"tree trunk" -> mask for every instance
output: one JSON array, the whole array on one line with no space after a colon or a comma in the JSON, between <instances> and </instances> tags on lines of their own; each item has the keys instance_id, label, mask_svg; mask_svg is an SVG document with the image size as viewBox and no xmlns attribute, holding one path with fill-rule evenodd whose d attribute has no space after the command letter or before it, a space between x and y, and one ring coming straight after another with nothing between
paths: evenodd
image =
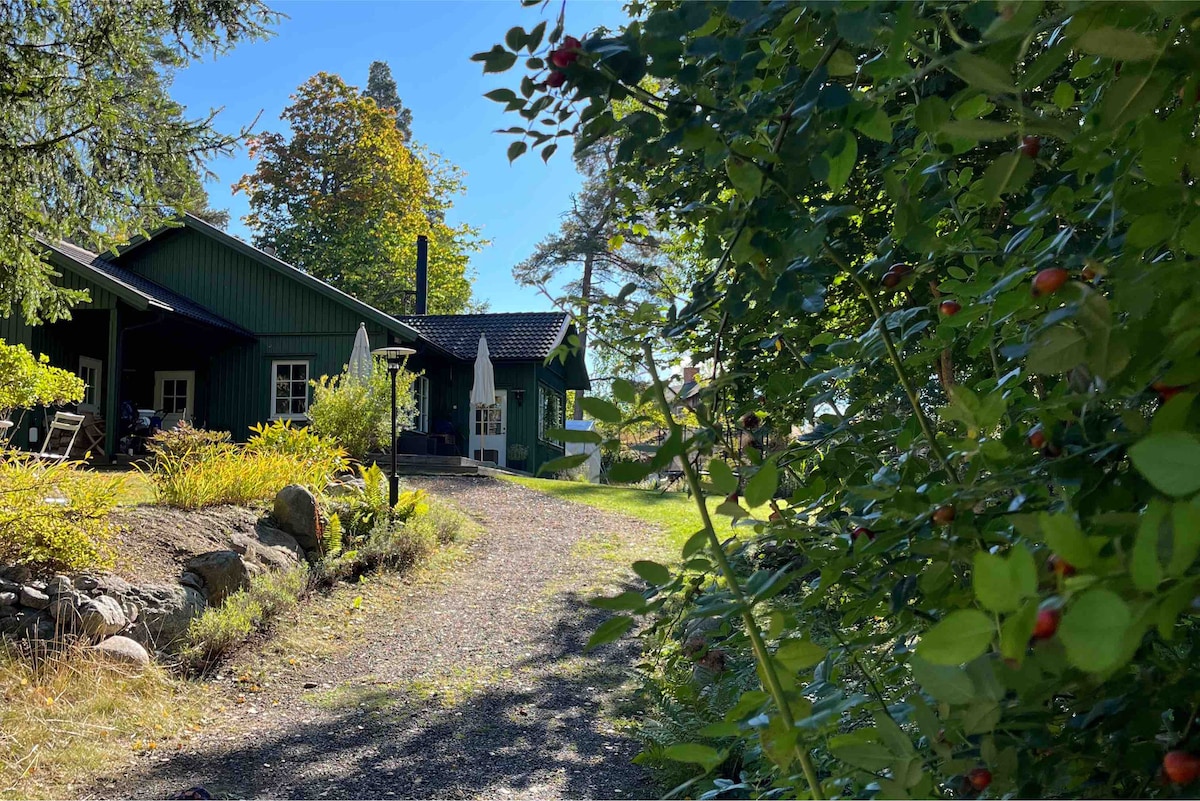
<instances>
[{"instance_id":1,"label":"tree trunk","mask_svg":"<svg viewBox=\"0 0 1200 801\"><path fill-rule=\"evenodd\" d=\"M592 278L594 253L589 251L585 257L581 279L581 302L577 328L579 339L579 348L582 357L586 360L587 352L587 343L588 321L590 305L590 297L592 289ZM576 390L573 414L573 420L583 420L583 408L580 402L584 395L584 390Z\"/></svg>"}]
</instances>

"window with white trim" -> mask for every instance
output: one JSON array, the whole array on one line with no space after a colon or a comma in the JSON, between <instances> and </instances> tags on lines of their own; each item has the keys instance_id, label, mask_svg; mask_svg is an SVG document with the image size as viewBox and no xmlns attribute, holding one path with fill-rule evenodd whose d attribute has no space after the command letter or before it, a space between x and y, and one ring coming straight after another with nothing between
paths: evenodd
<instances>
[{"instance_id":1,"label":"window with white trim","mask_svg":"<svg viewBox=\"0 0 1200 801\"><path fill-rule=\"evenodd\" d=\"M272 361L272 396L271 401L272 419L302 419L306 418L309 399L309 362L305 360Z\"/></svg>"},{"instance_id":2,"label":"window with white trim","mask_svg":"<svg viewBox=\"0 0 1200 801\"><path fill-rule=\"evenodd\" d=\"M85 387L83 400L77 405L80 411L98 412L101 398L102 362L93 358L81 356L79 362L78 376L84 381Z\"/></svg>"},{"instance_id":3,"label":"window with white trim","mask_svg":"<svg viewBox=\"0 0 1200 801\"><path fill-rule=\"evenodd\" d=\"M539 411L538 424L538 436L540 440L556 445L561 446L562 443L555 439L550 438L547 434L551 429L562 429L565 425L564 413L565 409L565 399L563 394L555 391L539 383L538 388L538 407Z\"/></svg>"},{"instance_id":4,"label":"window with white trim","mask_svg":"<svg viewBox=\"0 0 1200 801\"><path fill-rule=\"evenodd\" d=\"M413 386L413 392L415 404L415 413L413 421L413 430L420 433L429 433L430 429L429 406L429 395L430 389L429 382L426 376L419 376L414 379Z\"/></svg>"}]
</instances>

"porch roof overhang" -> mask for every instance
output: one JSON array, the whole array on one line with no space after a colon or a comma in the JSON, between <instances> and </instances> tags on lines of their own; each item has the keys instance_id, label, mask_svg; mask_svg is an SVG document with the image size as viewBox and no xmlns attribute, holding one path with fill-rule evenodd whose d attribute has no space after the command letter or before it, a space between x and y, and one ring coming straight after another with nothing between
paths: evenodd
<instances>
[{"instance_id":1,"label":"porch roof overhang","mask_svg":"<svg viewBox=\"0 0 1200 801\"><path fill-rule=\"evenodd\" d=\"M136 310L156 310L176 314L190 321L248 339L256 338L252 332L224 318L195 302L109 261L83 248L63 242L44 242L54 263L105 289Z\"/></svg>"}]
</instances>

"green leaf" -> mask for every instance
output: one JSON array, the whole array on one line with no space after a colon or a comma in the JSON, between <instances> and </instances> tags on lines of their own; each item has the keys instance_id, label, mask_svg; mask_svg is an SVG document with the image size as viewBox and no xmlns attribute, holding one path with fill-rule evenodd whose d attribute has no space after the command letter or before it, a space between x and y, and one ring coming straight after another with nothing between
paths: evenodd
<instances>
[{"instance_id":1,"label":"green leaf","mask_svg":"<svg viewBox=\"0 0 1200 801\"><path fill-rule=\"evenodd\" d=\"M666 567L658 563L647 560L638 560L633 563L632 567L635 573L650 584L661 586L670 583L670 572Z\"/></svg>"},{"instance_id":2,"label":"green leaf","mask_svg":"<svg viewBox=\"0 0 1200 801\"><path fill-rule=\"evenodd\" d=\"M505 42L509 49L515 51L519 50L524 47L527 39L526 33L523 28L518 26L510 28L506 34L505 38Z\"/></svg>"},{"instance_id":3,"label":"green leaf","mask_svg":"<svg viewBox=\"0 0 1200 801\"><path fill-rule=\"evenodd\" d=\"M1172 524L1173 534L1171 558L1168 565L1168 573L1172 576L1180 576L1190 568L1200 553L1200 509L1192 503L1175 503L1172 509Z\"/></svg>"},{"instance_id":4,"label":"green leaf","mask_svg":"<svg viewBox=\"0 0 1200 801\"><path fill-rule=\"evenodd\" d=\"M975 698L976 691L970 676L961 667L935 664L924 659L915 654L908 662L913 674L913 678L921 688L936 700L951 704L967 704Z\"/></svg>"},{"instance_id":5,"label":"green leaf","mask_svg":"<svg viewBox=\"0 0 1200 801\"><path fill-rule=\"evenodd\" d=\"M719 751L709 746L695 743L676 743L664 749L663 754L666 758L673 761L698 764L709 770L719 765L723 758Z\"/></svg>"},{"instance_id":6,"label":"green leaf","mask_svg":"<svg viewBox=\"0 0 1200 801\"><path fill-rule=\"evenodd\" d=\"M1007 558L985 552L977 552L974 557L972 579L976 598L984 608L996 612L1009 612L1018 609L1022 600L1036 592L1036 567L1029 551L1022 546L1016 546Z\"/></svg>"},{"instance_id":7,"label":"green leaf","mask_svg":"<svg viewBox=\"0 0 1200 801\"><path fill-rule=\"evenodd\" d=\"M995 634L995 628L991 619L981 611L971 609L953 611L922 636L917 648L917 653L928 662L943 665L957 665L972 660L986 651Z\"/></svg>"},{"instance_id":8,"label":"green leaf","mask_svg":"<svg viewBox=\"0 0 1200 801\"><path fill-rule=\"evenodd\" d=\"M789 639L780 645L775 654L775 658L793 673L812 667L821 662L825 657L827 652L825 648L807 639Z\"/></svg>"},{"instance_id":9,"label":"green leaf","mask_svg":"<svg viewBox=\"0 0 1200 801\"><path fill-rule=\"evenodd\" d=\"M645 478L654 470L653 466L647 462L623 461L614 464L609 468L607 474L610 482L620 484L635 483Z\"/></svg>"},{"instance_id":10,"label":"green leaf","mask_svg":"<svg viewBox=\"0 0 1200 801\"><path fill-rule=\"evenodd\" d=\"M738 487L738 479L726 462L719 459L711 459L708 466L708 475L715 491L721 494L727 495L736 491Z\"/></svg>"},{"instance_id":11,"label":"green leaf","mask_svg":"<svg viewBox=\"0 0 1200 801\"><path fill-rule=\"evenodd\" d=\"M505 88L501 88L485 93L484 97L494 101L507 104L519 100L516 94L511 89Z\"/></svg>"},{"instance_id":12,"label":"green leaf","mask_svg":"<svg viewBox=\"0 0 1200 801\"><path fill-rule=\"evenodd\" d=\"M1016 594L1013 579L1006 559L1001 556L983 552L977 552L973 560L972 583L976 599L986 609L997 612L1008 612L1017 609L1021 600Z\"/></svg>"},{"instance_id":13,"label":"green leaf","mask_svg":"<svg viewBox=\"0 0 1200 801\"><path fill-rule=\"evenodd\" d=\"M507 156L510 164L527 151L528 147L526 142L522 141L514 141L509 146L507 150Z\"/></svg>"},{"instance_id":14,"label":"green leaf","mask_svg":"<svg viewBox=\"0 0 1200 801\"><path fill-rule=\"evenodd\" d=\"M611 402L595 396L585 396L579 400L585 412L594 418L603 422L619 424L622 419L622 414L619 408Z\"/></svg>"},{"instance_id":15,"label":"green leaf","mask_svg":"<svg viewBox=\"0 0 1200 801\"><path fill-rule=\"evenodd\" d=\"M1135 537L1130 564L1130 575L1135 587L1144 592L1153 592L1163 580L1163 569L1159 556L1163 522L1166 518L1168 507L1162 500L1157 498L1152 500L1141 520Z\"/></svg>"},{"instance_id":16,"label":"green leaf","mask_svg":"<svg viewBox=\"0 0 1200 801\"><path fill-rule=\"evenodd\" d=\"M1042 512L1038 517L1044 540L1053 551L1072 565L1081 569L1089 568L1094 563L1095 555L1074 517L1067 513L1051 514Z\"/></svg>"},{"instance_id":17,"label":"green leaf","mask_svg":"<svg viewBox=\"0 0 1200 801\"><path fill-rule=\"evenodd\" d=\"M1023 156L1018 152L1011 152L1000 155L987 167L980 180L980 190L985 202L990 205L998 202L1004 194L1019 191L1033 174L1035 165L1034 161Z\"/></svg>"},{"instance_id":18,"label":"green leaf","mask_svg":"<svg viewBox=\"0 0 1200 801\"><path fill-rule=\"evenodd\" d=\"M542 464L538 471L539 475L552 474L557 472L570 470L584 463L590 454L582 453L556 458Z\"/></svg>"},{"instance_id":19,"label":"green leaf","mask_svg":"<svg viewBox=\"0 0 1200 801\"><path fill-rule=\"evenodd\" d=\"M826 181L833 191L838 191L844 186L850 175L857 159L857 142L853 134L848 131L843 130L835 138L824 154L829 163L829 172Z\"/></svg>"},{"instance_id":20,"label":"green leaf","mask_svg":"<svg viewBox=\"0 0 1200 801\"><path fill-rule=\"evenodd\" d=\"M604 644L616 641L622 636L633 626L635 621L632 617L622 615L611 618L600 624L587 642L584 650L590 650Z\"/></svg>"},{"instance_id":21,"label":"green leaf","mask_svg":"<svg viewBox=\"0 0 1200 801\"><path fill-rule=\"evenodd\" d=\"M1030 371L1045 375L1052 375L1065 372L1079 365L1085 360L1087 353L1087 340L1082 332L1070 326L1058 325L1042 333L1034 344L1028 357L1026 366Z\"/></svg>"},{"instance_id":22,"label":"green leaf","mask_svg":"<svg viewBox=\"0 0 1200 801\"><path fill-rule=\"evenodd\" d=\"M980 141L986 141L1003 138L1012 134L1017 130L1013 124L989 120L971 119L960 119L947 122L940 128L940 132L949 136Z\"/></svg>"},{"instance_id":23,"label":"green leaf","mask_svg":"<svg viewBox=\"0 0 1200 801\"><path fill-rule=\"evenodd\" d=\"M1126 242L1132 247L1144 250L1165 242L1171 235L1175 228L1176 220L1165 214L1146 214L1138 216L1130 227L1126 235Z\"/></svg>"},{"instance_id":24,"label":"green leaf","mask_svg":"<svg viewBox=\"0 0 1200 801\"><path fill-rule=\"evenodd\" d=\"M1002 656L1009 659L1022 660L1028 648L1036 622L1038 610L1038 605L1036 601L1032 600L1027 602L1016 612L1008 616L1001 625L1000 648Z\"/></svg>"},{"instance_id":25,"label":"green leaf","mask_svg":"<svg viewBox=\"0 0 1200 801\"><path fill-rule=\"evenodd\" d=\"M744 497L747 505L752 509L766 503L773 497L778 485L778 471L773 461L766 461L747 482L744 491Z\"/></svg>"},{"instance_id":26,"label":"green leaf","mask_svg":"<svg viewBox=\"0 0 1200 801\"><path fill-rule=\"evenodd\" d=\"M730 155L726 160L725 165L727 174L731 182L745 201L750 201L757 197L761 192L763 181L763 173L752 161L735 155Z\"/></svg>"},{"instance_id":27,"label":"green leaf","mask_svg":"<svg viewBox=\"0 0 1200 801\"><path fill-rule=\"evenodd\" d=\"M599 432L595 431L578 430L559 428L553 428L546 431L546 438L563 442L600 444L603 440L603 436Z\"/></svg>"},{"instance_id":28,"label":"green leaf","mask_svg":"<svg viewBox=\"0 0 1200 801\"><path fill-rule=\"evenodd\" d=\"M497 73L506 71L514 65L517 59L517 54L506 51L501 45L497 44L490 51L473 54L471 61L483 61L485 73Z\"/></svg>"},{"instance_id":29,"label":"green leaf","mask_svg":"<svg viewBox=\"0 0 1200 801\"><path fill-rule=\"evenodd\" d=\"M617 378L613 380L611 387L613 397L618 401L626 403L632 403L636 402L637 396L637 391L635 386L626 379Z\"/></svg>"},{"instance_id":30,"label":"green leaf","mask_svg":"<svg viewBox=\"0 0 1200 801\"><path fill-rule=\"evenodd\" d=\"M960 51L948 63L949 69L969 84L992 93L1013 93L1015 89L1011 71L1003 65L982 56Z\"/></svg>"},{"instance_id":31,"label":"green leaf","mask_svg":"<svg viewBox=\"0 0 1200 801\"><path fill-rule=\"evenodd\" d=\"M588 604L594 607L611 611L639 611L646 607L646 600L640 593L633 591L626 591L615 596L607 597L596 597L588 600Z\"/></svg>"},{"instance_id":32,"label":"green leaf","mask_svg":"<svg viewBox=\"0 0 1200 801\"><path fill-rule=\"evenodd\" d=\"M893 135L891 122L886 112L881 108L876 107L871 113L859 117L854 124L855 129L866 136L877 141L886 142L891 142Z\"/></svg>"},{"instance_id":33,"label":"green leaf","mask_svg":"<svg viewBox=\"0 0 1200 801\"><path fill-rule=\"evenodd\" d=\"M1149 59L1157 53L1159 48L1154 40L1127 29L1112 27L1096 27L1083 32L1076 40L1076 46L1080 51L1121 61L1137 61Z\"/></svg>"},{"instance_id":34,"label":"green leaf","mask_svg":"<svg viewBox=\"0 0 1200 801\"><path fill-rule=\"evenodd\" d=\"M1100 588L1087 591L1073 603L1063 617L1058 630L1058 635L1065 648L1068 661L1079 669L1096 673L1104 672L1115 666L1121 654L1123 639L1132 620L1131 612L1125 602L1110 590Z\"/></svg>"},{"instance_id":35,"label":"green leaf","mask_svg":"<svg viewBox=\"0 0 1200 801\"><path fill-rule=\"evenodd\" d=\"M1182 431L1172 431L1152 434L1129 447L1129 455L1136 469L1158 490L1173 497L1190 495L1200 489L1200 443L1193 434Z\"/></svg>"},{"instance_id":36,"label":"green leaf","mask_svg":"<svg viewBox=\"0 0 1200 801\"><path fill-rule=\"evenodd\" d=\"M852 766L871 771L881 771L890 766L895 758L889 749L883 745L868 738L874 733L868 729L859 729L851 733L838 735L829 738L829 749L835 758Z\"/></svg>"}]
</instances>

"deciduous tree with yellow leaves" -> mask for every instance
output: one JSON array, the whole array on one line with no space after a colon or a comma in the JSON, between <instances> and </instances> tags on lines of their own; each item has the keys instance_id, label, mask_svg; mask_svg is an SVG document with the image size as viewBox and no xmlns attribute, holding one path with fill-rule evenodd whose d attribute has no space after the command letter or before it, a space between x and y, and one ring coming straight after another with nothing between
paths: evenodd
<instances>
[{"instance_id":1,"label":"deciduous tree with yellow leaves","mask_svg":"<svg viewBox=\"0 0 1200 801\"><path fill-rule=\"evenodd\" d=\"M443 221L452 196L462 191L461 172L447 162L409 149L396 126L395 111L381 108L335 75L322 72L302 84L281 116L288 123L292 134L267 133L255 140L251 153L258 163L254 172L243 177L234 190L247 192L252 212L244 219L255 231L254 244L274 247L279 257L388 313L407 313L402 294L415 288L414 242L419 233L430 237L429 313L458 313L470 304L471 278L468 269L469 254L482 245L477 229L467 225L452 226Z\"/></svg>"}]
</instances>

